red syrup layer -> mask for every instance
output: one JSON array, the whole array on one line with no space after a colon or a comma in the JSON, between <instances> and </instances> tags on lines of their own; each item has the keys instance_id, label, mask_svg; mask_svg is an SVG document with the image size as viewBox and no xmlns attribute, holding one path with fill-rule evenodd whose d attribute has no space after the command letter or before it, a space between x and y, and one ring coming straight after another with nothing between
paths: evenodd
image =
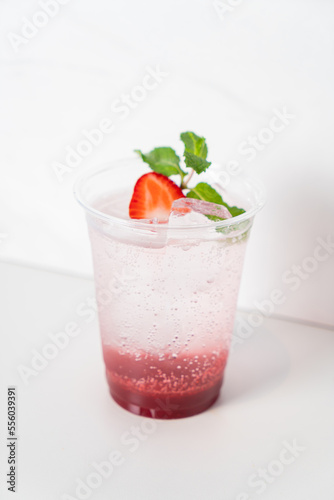
<instances>
[{"instance_id":1,"label":"red syrup layer","mask_svg":"<svg viewBox=\"0 0 334 500\"><path fill-rule=\"evenodd\" d=\"M121 354L115 349L109 346L104 346L103 350L107 377L111 395L120 406L138 415L155 418L170 419L188 417L199 413L210 407L218 397L222 383L228 352L224 350L219 352L215 351L186 354L157 356L140 350L135 354Z\"/></svg>"}]
</instances>

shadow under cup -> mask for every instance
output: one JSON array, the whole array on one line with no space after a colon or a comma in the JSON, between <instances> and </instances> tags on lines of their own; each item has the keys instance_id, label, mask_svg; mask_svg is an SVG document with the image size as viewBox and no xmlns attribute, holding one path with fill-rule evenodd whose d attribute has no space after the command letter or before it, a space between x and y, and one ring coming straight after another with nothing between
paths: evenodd
<instances>
[{"instance_id":1,"label":"shadow under cup","mask_svg":"<svg viewBox=\"0 0 334 500\"><path fill-rule=\"evenodd\" d=\"M263 204L263 190L255 181L242 178L235 179L221 192L226 202L246 209L246 213L228 220L216 222L208 220L198 225L187 226L150 223L128 219L128 206L136 180L148 170L140 161L128 160L88 171L76 183L75 194L78 201L85 209L92 249L99 319L106 373L111 395L118 404L135 414L156 418L180 418L198 414L211 406L219 395L228 355L246 246L254 217Z\"/></svg>"}]
</instances>

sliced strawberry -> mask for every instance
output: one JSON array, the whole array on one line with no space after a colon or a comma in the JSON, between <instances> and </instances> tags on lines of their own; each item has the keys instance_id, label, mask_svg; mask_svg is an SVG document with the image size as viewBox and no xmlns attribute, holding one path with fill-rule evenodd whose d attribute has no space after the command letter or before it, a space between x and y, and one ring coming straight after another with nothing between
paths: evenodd
<instances>
[{"instance_id":1,"label":"sliced strawberry","mask_svg":"<svg viewBox=\"0 0 334 500\"><path fill-rule=\"evenodd\" d=\"M129 209L130 218L135 219L151 219L156 218L160 223L168 220L172 205L175 200L185 197L182 191L172 180L161 174L155 172L151 172L140 177L135 186Z\"/></svg>"}]
</instances>

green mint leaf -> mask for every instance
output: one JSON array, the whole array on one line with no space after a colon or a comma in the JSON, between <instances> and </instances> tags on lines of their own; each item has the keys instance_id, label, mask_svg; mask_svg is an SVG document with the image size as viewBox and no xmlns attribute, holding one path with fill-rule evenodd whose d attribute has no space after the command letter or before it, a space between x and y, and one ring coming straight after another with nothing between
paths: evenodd
<instances>
[{"instance_id":1,"label":"green mint leaf","mask_svg":"<svg viewBox=\"0 0 334 500\"><path fill-rule=\"evenodd\" d=\"M222 205L226 207L229 211L233 218L245 212L245 210L239 208L234 206L230 207L227 203L224 202L222 196L213 188L208 184L203 182L198 184L188 192L187 197L194 198L214 203ZM212 220L219 220L219 218L214 216L206 216Z\"/></svg>"},{"instance_id":2,"label":"green mint leaf","mask_svg":"<svg viewBox=\"0 0 334 500\"><path fill-rule=\"evenodd\" d=\"M222 204L228 209L232 216L233 217L235 217L244 213L245 213L245 210L243 209L241 209L235 206L230 207L230 206L225 203Z\"/></svg>"},{"instance_id":3,"label":"green mint leaf","mask_svg":"<svg viewBox=\"0 0 334 500\"><path fill-rule=\"evenodd\" d=\"M185 177L186 173L181 170L180 165L180 158L172 148L168 147L160 147L154 149L150 152L146 154L142 153L139 149L134 151L139 154L144 162L148 164L152 170L168 177L172 175L181 175L182 180Z\"/></svg>"},{"instance_id":4,"label":"green mint leaf","mask_svg":"<svg viewBox=\"0 0 334 500\"><path fill-rule=\"evenodd\" d=\"M185 152L191 153L203 159L207 159L208 149L206 143L205 138L197 135L193 132L185 132L181 133L180 137L183 142L185 146Z\"/></svg>"},{"instance_id":5,"label":"green mint leaf","mask_svg":"<svg viewBox=\"0 0 334 500\"><path fill-rule=\"evenodd\" d=\"M193 188L188 192L187 197L192 198L194 198L214 203L222 205L224 205L223 200L220 194L213 188L208 184L203 182L199 183L197 186Z\"/></svg>"},{"instance_id":6,"label":"green mint leaf","mask_svg":"<svg viewBox=\"0 0 334 500\"><path fill-rule=\"evenodd\" d=\"M198 174L199 174L207 170L207 169L211 164L212 163L194 154L187 151L186 150L184 154L185 160L185 162L187 167L192 169Z\"/></svg>"},{"instance_id":7,"label":"green mint leaf","mask_svg":"<svg viewBox=\"0 0 334 500\"><path fill-rule=\"evenodd\" d=\"M183 142L185 146L184 154L185 162L187 167L194 170L198 174L203 172L212 164L206 160L208 152L208 149L206 143L205 138L201 137L197 135L193 132L185 132L181 133L180 137Z\"/></svg>"}]
</instances>

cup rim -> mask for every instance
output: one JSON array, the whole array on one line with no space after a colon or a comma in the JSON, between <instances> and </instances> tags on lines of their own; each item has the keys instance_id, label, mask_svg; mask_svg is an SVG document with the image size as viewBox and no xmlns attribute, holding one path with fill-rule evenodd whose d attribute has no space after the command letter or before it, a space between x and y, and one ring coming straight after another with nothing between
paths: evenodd
<instances>
[{"instance_id":1,"label":"cup rim","mask_svg":"<svg viewBox=\"0 0 334 500\"><path fill-rule=\"evenodd\" d=\"M123 158L123 159L106 162L98 166L87 168L78 176L73 185L73 194L79 205L88 213L103 221L134 229L139 229L164 231L173 229L173 231L184 230L189 230L226 228L251 219L258 212L263 208L266 198L265 189L261 181L250 176L238 175L240 183L247 184L257 192L258 201L251 209L242 214L232 218L220 221L209 221L204 224L188 225L176 226L171 228L167 223L154 224L150 225L137 219L123 219L119 217L107 214L95 208L85 200L82 193L82 189L85 183L94 176L115 168L124 164L134 163L138 159L132 158Z\"/></svg>"}]
</instances>

